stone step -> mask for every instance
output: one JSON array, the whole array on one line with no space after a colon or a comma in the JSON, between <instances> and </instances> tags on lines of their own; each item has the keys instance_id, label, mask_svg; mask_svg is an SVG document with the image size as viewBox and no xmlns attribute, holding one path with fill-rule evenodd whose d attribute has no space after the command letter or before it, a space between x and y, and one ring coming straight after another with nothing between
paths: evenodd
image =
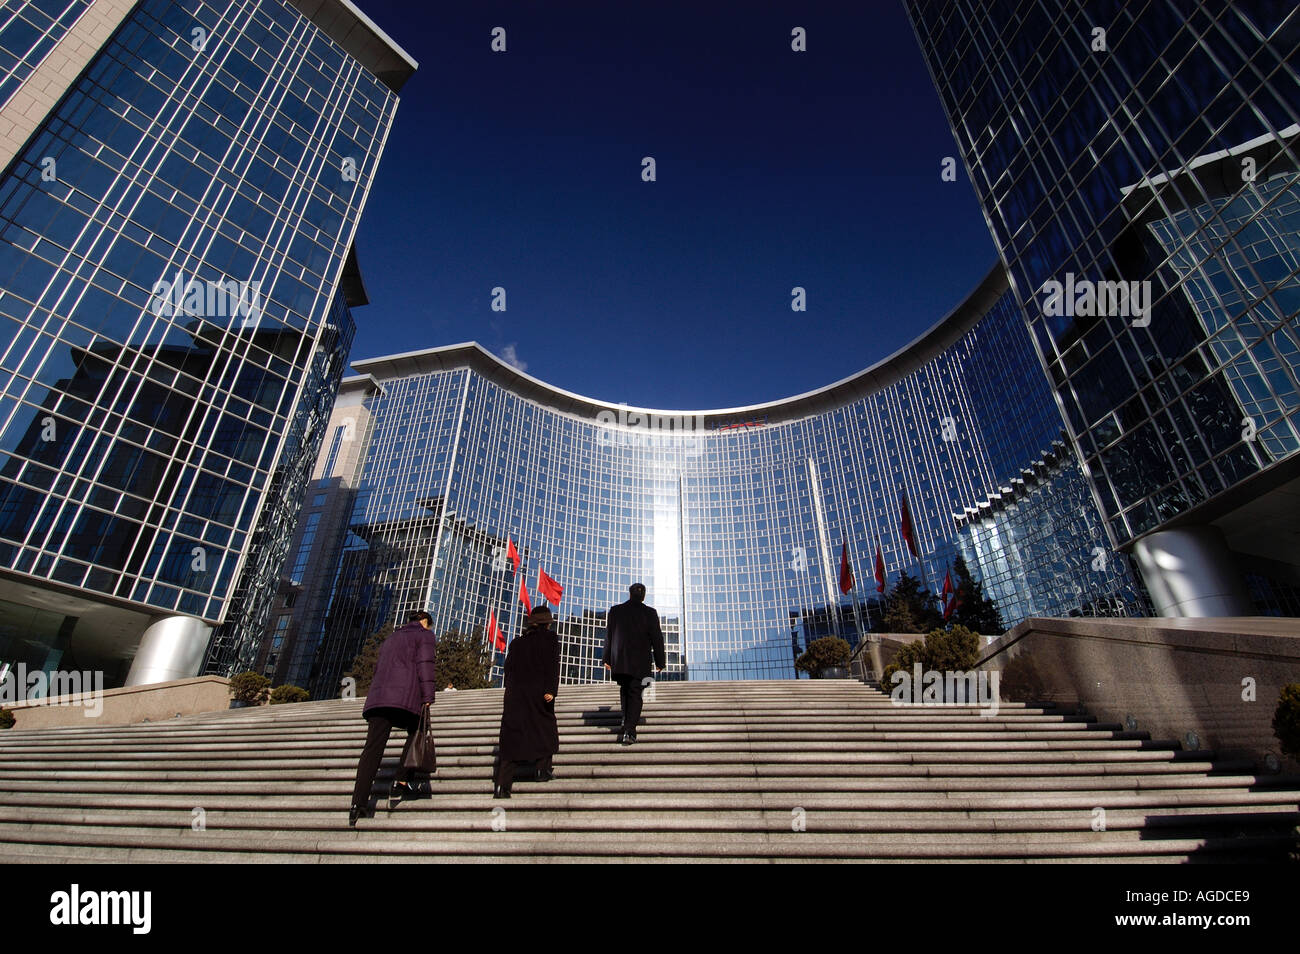
<instances>
[{"instance_id":1,"label":"stone step","mask_svg":"<svg viewBox=\"0 0 1300 954\"><path fill-rule=\"evenodd\" d=\"M753 775L733 777L700 776L659 779L634 778L555 780L536 790L521 777L522 792L573 795L679 793L749 795L761 788L763 794L823 795L828 798L895 793L933 794L998 792L1013 793L1094 793L1101 798L1107 793L1169 792L1173 790L1278 790L1287 795L1295 785L1247 776L1174 775L1170 776L1111 776L1047 777L1028 782L1023 776L965 777L955 789L951 779L828 779L824 777L767 777L757 786ZM54 781L0 783L5 805L146 805L160 798L179 798L188 805L195 805L194 798L255 798L270 808L319 797L345 798L352 793L352 773L334 772L332 778L300 781L290 803L265 782L214 781L108 781L80 782L71 793ZM446 797L483 794L490 785L483 774L438 778L436 793L439 803ZM391 773L381 773L373 793L386 795Z\"/></svg>"},{"instance_id":2,"label":"stone step","mask_svg":"<svg viewBox=\"0 0 1300 954\"><path fill-rule=\"evenodd\" d=\"M484 786L477 795L437 795L434 799L402 803L389 811L386 799L379 799L378 828L390 823L430 828L480 826L484 813L498 806L550 827L595 830L632 827L658 831L716 825L722 830L739 824L768 830L773 816L778 819L777 831L788 827L795 809L817 817L819 830L841 825L894 828L906 823L924 822L930 830L996 828L1039 822L1046 818L1064 820L1076 828L1089 828L1095 808L1107 809L1106 828L1125 827L1112 822L1111 815L1130 820L1143 817L1155 824L1201 815L1217 819L1293 825L1300 821L1300 806L1282 795L1243 801L1221 791L1132 794L1101 792L1083 792L1043 799L993 795L917 796L902 799L879 795L852 801L823 793L631 794L568 794L517 788L508 806L492 798ZM231 797L197 804L193 798L156 796L92 799L60 804L27 799L8 801L0 811L0 823L12 825L47 823L137 827L189 828L194 808L205 810L208 829L309 827L342 830L347 820L338 795L285 799L281 796ZM1153 817L1146 813L1157 808L1162 815Z\"/></svg>"},{"instance_id":3,"label":"stone step","mask_svg":"<svg viewBox=\"0 0 1300 954\"><path fill-rule=\"evenodd\" d=\"M860 775L849 777L813 776L762 776L761 788L764 793L806 792L815 794L913 792L1037 792L1046 788L1061 792L1130 792L1177 789L1244 789L1291 791L1300 783L1300 779L1269 776L1224 776L1196 773L1155 773L1148 775L1107 775L1087 772L1074 776L1021 775L953 776L876 777ZM295 781L293 801L317 795L348 796L352 789L352 772L337 771L290 781L275 773L266 773L266 781L232 781L218 777L207 781L183 779L110 780L94 773L84 773L84 778L42 782L0 780L0 792L9 793L3 804L96 804L96 795L113 795L110 803L185 793L189 805L194 797L247 796L277 802L283 798L269 782ZM756 789L756 775L748 772L731 776L697 774L666 778L627 775L615 777L557 778L545 786L548 793L683 792L702 794L711 792L750 793ZM436 792L440 795L481 794L489 783L482 772L439 773ZM385 793L393 772L380 771L374 791Z\"/></svg>"},{"instance_id":4,"label":"stone step","mask_svg":"<svg viewBox=\"0 0 1300 954\"><path fill-rule=\"evenodd\" d=\"M124 844L122 830L84 826L25 826L19 830L0 823L0 842L16 841L22 844L131 848L127 861L144 862L139 849L160 850L159 861L175 850L198 853L216 851L248 860L324 861L333 855L391 855L442 860L445 856L494 854L503 857L527 855L548 859L569 856L612 856L627 860L656 857L685 858L698 856L821 859L962 859L1173 855L1185 859L1197 853L1225 850L1241 853L1246 839L1256 856L1284 855L1294 840L1288 835L1161 837L1142 831L1067 833L968 833L955 840L950 833L859 833L855 834L775 831L754 833L696 832L610 831L565 833L492 831L488 822L482 831L413 836L407 831L369 831L365 820L356 829L343 833L259 831L254 845L245 832L184 831L176 834L140 833Z\"/></svg>"},{"instance_id":5,"label":"stone step","mask_svg":"<svg viewBox=\"0 0 1300 954\"><path fill-rule=\"evenodd\" d=\"M996 716L982 716L980 706L898 706L877 690L846 681L774 683L678 683L658 685L632 747L616 745L617 689L611 685L562 688L558 711L561 741L554 782L542 784L520 779L509 802L490 798L501 699L499 689L440 695L433 714L440 760L431 798L387 808L386 790L404 739L396 732L375 783L376 817L349 828L345 814L365 730L360 699L231 710L132 726L77 726L0 733L0 861L182 862L563 861L711 861L1156 862L1280 860L1296 847L1300 802L1294 777L1257 775L1251 763L1180 750L1178 743L1055 707L1001 704ZM193 808L204 808L205 831L192 831ZM1091 831L1098 807L1106 809L1105 831Z\"/></svg>"},{"instance_id":6,"label":"stone step","mask_svg":"<svg viewBox=\"0 0 1300 954\"><path fill-rule=\"evenodd\" d=\"M1300 810L1288 792L1221 789L1185 789L1124 791L1083 791L1023 794L999 792L903 793L876 793L854 800L808 792L751 794L748 798L740 793L693 794L679 793L657 795L618 793L609 795L548 793L549 785L519 782L509 808L523 811L562 810L575 815L603 810L656 808L666 813L718 813L746 804L789 812L791 808L817 805L827 811L848 811L869 808L872 813L909 812L1020 812L1045 810L1089 812L1096 808L1169 810L1178 807L1280 806L1289 811ZM447 811L481 812L492 808L491 785L484 784L477 795L445 795L397 806L417 813ZM75 810L56 806L16 806L9 802L0 809L0 820L16 824L26 817L40 817L46 812L66 813ZM301 805L302 798L289 799L279 796L277 818ZM195 807L218 808L220 801L199 807L187 799L186 812ZM341 817L338 800L334 800L334 815Z\"/></svg>"},{"instance_id":7,"label":"stone step","mask_svg":"<svg viewBox=\"0 0 1300 954\"><path fill-rule=\"evenodd\" d=\"M796 706L759 710L743 707L714 707L694 710L688 707L647 706L641 715L644 722L690 726L712 722L734 724L738 715L755 724L782 724L790 720L817 725L829 723L856 724L875 722L891 725L908 722L957 724L1048 723L1059 722L1090 723L1094 718L1049 711L1008 711L1001 707L996 714L978 707L946 709L933 707L891 707L861 710L840 706L823 709ZM274 730L363 727L365 723L360 708L349 714L317 718L307 713L279 718L208 719L182 718L98 728L89 717L85 726L71 725L37 729L14 728L7 732L15 741L49 735L66 736L82 733L152 734L158 732L202 731L225 734ZM500 708L490 711L452 713L436 710L432 714L433 725L469 724L493 729L500 723ZM622 715L617 707L604 711L556 711L560 726L617 723Z\"/></svg>"},{"instance_id":8,"label":"stone step","mask_svg":"<svg viewBox=\"0 0 1300 954\"><path fill-rule=\"evenodd\" d=\"M741 726L734 719L705 722L693 720L674 721L656 717L642 719L637 730L679 735L754 733L767 735L791 732L807 734L877 732L904 734L942 732L962 735L1012 731L1052 734L1126 731L1120 724L1077 720L1025 719L1021 720L975 719L964 722L953 720L877 720L781 718L765 722L747 719ZM10 729L7 748L19 749L77 744L105 744L153 739L178 744L193 741L330 740L363 740L367 730L366 723L359 719L335 725L278 727L270 724L239 730L171 726L171 731L140 731L136 726L84 730L75 733L67 729L56 735L54 729L22 733ZM448 720L433 723L434 735L497 737L500 718L465 724ZM572 735L612 733L622 725L617 715L602 722L559 722L559 731Z\"/></svg>"},{"instance_id":9,"label":"stone step","mask_svg":"<svg viewBox=\"0 0 1300 954\"><path fill-rule=\"evenodd\" d=\"M1109 764L1081 762L1044 765L1029 764L917 765L867 764L863 765L825 764L776 765L755 763L679 765L563 766L557 784L632 786L662 784L670 785L739 784L766 789L809 779L823 785L905 784L916 779L931 779L948 790L967 783L955 781L1014 779L1035 780L1039 788L1050 787L1050 781L1057 778L1099 779L1147 778L1150 786L1161 786L1166 778L1193 777L1212 781L1218 777L1214 772L1248 771L1250 763L1166 762L1128 762ZM319 783L326 779L349 780L354 777L355 763L338 761L333 768L247 770L234 777L221 773L114 771L79 768L40 773L43 782L31 782L32 773L0 770L0 791L15 790L18 784L33 785L44 791L54 787L84 790L96 782L129 791L151 786L194 785L205 789L217 784L248 791L265 791L268 782ZM442 766L436 775L439 783L490 778L488 762L471 766ZM386 783L395 770L392 761L381 765L377 778Z\"/></svg>"},{"instance_id":10,"label":"stone step","mask_svg":"<svg viewBox=\"0 0 1300 954\"><path fill-rule=\"evenodd\" d=\"M1105 748L1068 750L1003 747L997 751L939 750L923 752L901 750L858 751L846 759L844 751L796 752L773 750L727 748L719 751L648 751L642 746L626 747L612 746L608 752L597 750L585 755L570 752L557 762L570 777L601 774L641 767L649 774L674 771L681 766L707 766L754 767L755 774L778 767L803 767L818 764L838 767L841 774L853 774L864 765L882 766L976 764L999 767L1016 761L1014 757L1031 751L1040 764L1087 762L1128 764L1148 762L1175 762L1184 754L1156 748L1111 750ZM300 760L279 756L218 759L188 758L177 755L103 760L95 764L98 770L130 771L146 777L185 777L197 773L234 773L241 776L253 772L312 772L355 769L357 755L324 757L306 752ZM86 758L7 761L0 775L43 776L88 765ZM470 754L439 756L439 771L461 768L485 770L496 762L492 747L485 746ZM388 753L395 759L400 749Z\"/></svg>"},{"instance_id":11,"label":"stone step","mask_svg":"<svg viewBox=\"0 0 1300 954\"><path fill-rule=\"evenodd\" d=\"M742 732L701 734L694 736L662 736L639 729L638 743L665 751L718 751L741 748L751 751L777 751L793 744L806 751L838 750L847 752L904 749L918 751L969 750L998 750L1012 743L1033 743L1045 748L1068 749L1103 746L1106 741L1150 742L1145 733L1115 732L1038 734L1018 732L992 732L979 735L956 733L921 733L897 735L889 733L779 733L756 735ZM101 745L80 744L32 746L13 749L13 756L29 761L89 758L105 761L122 758L153 758L165 755L236 753L246 751L246 746L228 740L158 744L142 740L107 742ZM356 751L364 742L364 735L352 740L335 738L327 741L266 741L257 746L259 757L300 757L304 753ZM603 751L618 742L610 733L588 734L568 733L564 738L563 754L579 754L596 749ZM476 736L463 738L443 736L435 741L439 753L476 753L495 746L495 741ZM405 736L396 732L389 742L400 750Z\"/></svg>"}]
</instances>

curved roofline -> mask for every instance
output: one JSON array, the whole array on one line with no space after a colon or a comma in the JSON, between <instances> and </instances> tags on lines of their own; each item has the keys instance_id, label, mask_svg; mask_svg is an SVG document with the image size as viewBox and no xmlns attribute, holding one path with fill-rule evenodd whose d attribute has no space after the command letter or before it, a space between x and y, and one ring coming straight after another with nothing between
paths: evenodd
<instances>
[{"instance_id":1,"label":"curved roofline","mask_svg":"<svg viewBox=\"0 0 1300 954\"><path fill-rule=\"evenodd\" d=\"M627 415L666 417L686 416L718 419L765 416L771 421L792 420L844 405L888 387L945 351L984 317L1010 285L1000 260L960 304L918 337L889 356L863 370L825 386L785 398L742 406L698 410L646 408L596 399L565 390L518 369L473 341L350 362L356 373L385 380L468 367L518 395L561 412L594 419L603 412L615 412L625 424Z\"/></svg>"}]
</instances>

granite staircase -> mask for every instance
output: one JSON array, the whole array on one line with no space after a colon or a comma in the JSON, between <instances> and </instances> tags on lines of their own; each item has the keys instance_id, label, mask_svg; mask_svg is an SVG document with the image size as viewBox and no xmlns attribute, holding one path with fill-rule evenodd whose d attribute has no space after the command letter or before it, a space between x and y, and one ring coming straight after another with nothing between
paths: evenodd
<instances>
[{"instance_id":1,"label":"granite staircase","mask_svg":"<svg viewBox=\"0 0 1300 954\"><path fill-rule=\"evenodd\" d=\"M1230 761L1075 714L1005 702L991 718L974 706L898 707L880 690L851 681L660 683L647 703L637 745L616 743L617 686L562 687L557 707L562 746L551 782L516 781L511 800L493 800L491 778L502 697L498 689L440 694L433 711L439 758L432 797L388 808L386 792L402 739L393 737L375 787L376 817L347 826L350 791L365 731L360 702L339 700L218 712L150 724L0 731L0 862L251 862L500 861L1267 862L1295 858L1300 820L1300 778L1256 773L1250 763Z\"/></svg>"}]
</instances>

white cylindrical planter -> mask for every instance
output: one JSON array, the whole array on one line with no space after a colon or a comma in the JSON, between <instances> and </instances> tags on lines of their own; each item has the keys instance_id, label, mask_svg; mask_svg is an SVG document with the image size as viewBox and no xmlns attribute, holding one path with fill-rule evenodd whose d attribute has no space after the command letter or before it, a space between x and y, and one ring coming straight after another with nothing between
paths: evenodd
<instances>
[{"instance_id":1,"label":"white cylindrical planter","mask_svg":"<svg viewBox=\"0 0 1300 954\"><path fill-rule=\"evenodd\" d=\"M145 631L125 683L127 687L191 678L199 675L213 628L197 618L186 616L172 616L155 620Z\"/></svg>"},{"instance_id":2,"label":"white cylindrical planter","mask_svg":"<svg viewBox=\"0 0 1300 954\"><path fill-rule=\"evenodd\" d=\"M1159 531L1148 535L1135 542L1133 553L1158 614L1165 617L1218 617L1255 615L1255 609L1221 531L1214 526L1196 526Z\"/></svg>"}]
</instances>

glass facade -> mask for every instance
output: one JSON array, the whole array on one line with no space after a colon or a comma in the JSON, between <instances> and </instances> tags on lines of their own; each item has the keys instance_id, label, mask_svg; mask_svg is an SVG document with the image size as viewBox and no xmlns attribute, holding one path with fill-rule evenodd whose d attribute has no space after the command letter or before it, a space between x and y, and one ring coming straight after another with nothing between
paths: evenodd
<instances>
[{"instance_id":1,"label":"glass facade","mask_svg":"<svg viewBox=\"0 0 1300 954\"><path fill-rule=\"evenodd\" d=\"M349 306L365 299L348 291L353 236L397 105L396 91L333 38L338 22L315 21L284 0L142 0L82 70L0 179L0 568L29 580L47 581L158 615L184 614L216 627L205 671L225 673L252 660L355 330ZM19 83L82 4L35 1L0 10L0 91Z\"/></svg>"},{"instance_id":2,"label":"glass facade","mask_svg":"<svg viewBox=\"0 0 1300 954\"><path fill-rule=\"evenodd\" d=\"M1220 4L1099 0L1064 5L1036 0L907 0L908 10L976 191L1110 533L1120 546L1186 517L1230 511L1243 482L1268 470L1286 478L1297 457L1300 284L1300 139L1300 14L1293 3L1251 0Z\"/></svg>"},{"instance_id":3,"label":"glass facade","mask_svg":"<svg viewBox=\"0 0 1300 954\"><path fill-rule=\"evenodd\" d=\"M92 0L8 0L0 10L0 111L6 106L39 64L54 48L81 16L90 8Z\"/></svg>"},{"instance_id":4,"label":"glass facade","mask_svg":"<svg viewBox=\"0 0 1300 954\"><path fill-rule=\"evenodd\" d=\"M314 695L337 694L340 677L366 637L414 609L429 609L436 631L482 632L493 609L507 634L518 632L520 575L536 603L539 568L564 586L557 612L565 682L600 681L605 612L639 580L660 615L667 643L669 679L794 678L794 658L812 636L834 632L855 643L873 618L872 560L879 543L891 584L903 569L937 590L955 553L964 552L975 576L995 576L1007 594L1041 592L1046 571L1079 584L1051 596L1052 611L1083 612L1104 600L1133 612L1143 599L1125 559L1109 552L1094 505L1078 492L1072 501L1092 512L1043 540L1033 560L1005 552L1021 539L983 532L972 547L960 536L989 499L1009 498L1024 469L1062 440L1061 422L1000 267L965 302L903 353L825 389L737 412L663 412L608 404L561 392L508 367L474 345L353 362L382 385L365 403L372 417L357 496L312 683ZM922 559L913 559L900 535L900 499L906 494ZM846 542L858 585L851 597L838 589L840 551ZM1050 604L1019 596L1002 609L1009 624ZM517 575L505 552L512 539L524 560ZM1105 573L1091 568L1099 545L1109 556ZM1007 403L1011 380L1021 399Z\"/></svg>"}]
</instances>

